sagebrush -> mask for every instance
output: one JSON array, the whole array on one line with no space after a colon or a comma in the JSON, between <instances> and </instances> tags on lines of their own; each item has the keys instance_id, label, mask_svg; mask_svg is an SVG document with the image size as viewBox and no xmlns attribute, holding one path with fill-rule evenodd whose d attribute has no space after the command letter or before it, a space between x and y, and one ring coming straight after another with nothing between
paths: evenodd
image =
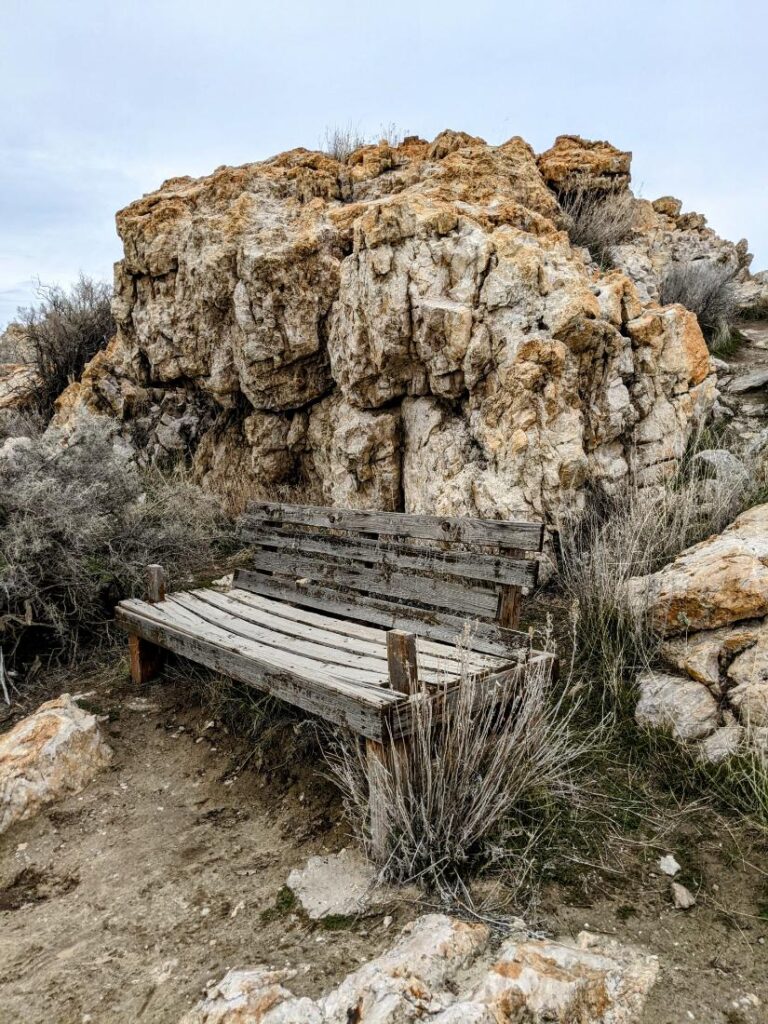
<instances>
[{"instance_id":1,"label":"sagebrush","mask_svg":"<svg viewBox=\"0 0 768 1024\"><path fill-rule=\"evenodd\" d=\"M0 638L7 660L32 648L46 656L74 657L83 643L103 636L117 600L143 592L145 565L159 561L167 568L171 583L186 583L213 564L217 554L231 543L232 529L217 500L201 491L182 471L163 476L158 471L140 471L115 442L108 423L95 419L68 439L53 430L38 438L18 438L6 444L0 457Z\"/></svg>"},{"instance_id":2,"label":"sagebrush","mask_svg":"<svg viewBox=\"0 0 768 1024\"><path fill-rule=\"evenodd\" d=\"M387 769L367 758L354 738L341 737L328 757L332 773L342 789L348 814L358 834L371 846L371 783L387 820L385 877L398 881L417 881L447 899L466 894L466 881L483 866L516 857L515 870L525 874L525 858L537 834L531 823L531 808L573 793L577 765L591 744L591 738L577 739L572 726L577 707L563 686L557 691L547 664L533 659L523 674L510 681L496 683L495 700L487 700L490 685L468 671L466 638L457 648L461 668L459 681L444 684L442 719L436 721L436 694L423 687L415 702L414 732Z\"/></svg>"},{"instance_id":3,"label":"sagebrush","mask_svg":"<svg viewBox=\"0 0 768 1024\"><path fill-rule=\"evenodd\" d=\"M26 347L39 379L35 400L39 415L47 422L52 417L56 400L69 383L79 379L85 366L108 342L114 334L115 326L111 311L112 288L82 275L68 291L57 285L39 285L40 302L37 306L19 310L19 320L24 330Z\"/></svg>"},{"instance_id":4,"label":"sagebrush","mask_svg":"<svg viewBox=\"0 0 768 1024\"><path fill-rule=\"evenodd\" d=\"M728 346L734 331L738 310L737 296L734 279L738 269L708 260L700 260L689 262L674 262L669 265L660 282L660 300L662 304L680 303L696 315L703 333L711 348L721 351Z\"/></svg>"},{"instance_id":5,"label":"sagebrush","mask_svg":"<svg viewBox=\"0 0 768 1024\"><path fill-rule=\"evenodd\" d=\"M566 230L573 245L587 248L595 260L602 266L612 266L614 248L631 237L635 211L635 199L629 191L624 190L605 193L583 188L575 188L565 193L559 201L563 212Z\"/></svg>"}]
</instances>

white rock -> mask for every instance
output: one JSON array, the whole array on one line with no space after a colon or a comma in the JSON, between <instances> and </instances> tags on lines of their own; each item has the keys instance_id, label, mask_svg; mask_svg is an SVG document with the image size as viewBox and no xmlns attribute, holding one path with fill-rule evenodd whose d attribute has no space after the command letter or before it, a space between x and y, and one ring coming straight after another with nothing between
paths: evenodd
<instances>
[{"instance_id":1,"label":"white rock","mask_svg":"<svg viewBox=\"0 0 768 1024\"><path fill-rule=\"evenodd\" d=\"M669 876L674 877L682 868L673 855L669 854L658 859L658 866L661 871Z\"/></svg>"},{"instance_id":2,"label":"white rock","mask_svg":"<svg viewBox=\"0 0 768 1024\"><path fill-rule=\"evenodd\" d=\"M509 938L489 964L487 953L490 932L483 924L470 924L434 913L420 918L405 928L393 948L350 974L334 990L318 1000L297 999L282 983L297 972L272 971L267 967L230 971L219 985L213 987L181 1024L350 1024L409 1024L428 1021L440 1024L520 1024L524 1021L558 1021L582 1024L632 1024L639 1019L647 994L656 979L658 959L605 937L582 933L575 943Z\"/></svg>"},{"instance_id":3,"label":"white rock","mask_svg":"<svg viewBox=\"0 0 768 1024\"><path fill-rule=\"evenodd\" d=\"M262 965L252 968L230 970L220 982L210 987L204 999L191 1011L182 1018L181 1024L322 1024L322 1018L316 1004L308 998L296 998L281 983L295 975L296 971L274 970Z\"/></svg>"},{"instance_id":4,"label":"white rock","mask_svg":"<svg viewBox=\"0 0 768 1024\"><path fill-rule=\"evenodd\" d=\"M718 704L705 685L684 678L662 673L646 672L638 678L640 697L635 710L635 718L639 725L671 731L676 738L683 740L701 739L712 733L718 726Z\"/></svg>"},{"instance_id":5,"label":"white rock","mask_svg":"<svg viewBox=\"0 0 768 1024\"><path fill-rule=\"evenodd\" d=\"M576 944L539 940L520 942L512 940L503 945L493 965L471 997L471 1001L486 1005L497 1014L496 1020L526 1020L522 1013L527 1010L536 1021L578 1021L587 1024L629 1024L639 1019L647 995L654 983L658 972L658 959L631 947L621 945L615 940L583 932L578 936ZM521 1017L512 1016L516 1009Z\"/></svg>"},{"instance_id":6,"label":"white rock","mask_svg":"<svg viewBox=\"0 0 768 1024\"><path fill-rule=\"evenodd\" d=\"M67 693L42 705L36 712L19 722L8 732L0 737L0 834L16 822L33 816L45 805L66 795L79 792L111 758L111 751L102 738L95 717L79 708Z\"/></svg>"},{"instance_id":7,"label":"white rock","mask_svg":"<svg viewBox=\"0 0 768 1024\"><path fill-rule=\"evenodd\" d=\"M388 952L369 962L348 976L336 989L319 1001L327 1024L347 1024L351 1020L364 1024L404 1024L441 1011L456 1001L454 995L446 987L446 982L453 982L457 972L471 964L487 945L490 931L483 924L469 924L438 914L425 915L405 928L395 946Z\"/></svg>"},{"instance_id":8,"label":"white rock","mask_svg":"<svg viewBox=\"0 0 768 1024\"><path fill-rule=\"evenodd\" d=\"M671 885L671 892L675 908L685 910L692 908L696 904L696 899L692 893L686 887L674 881Z\"/></svg>"},{"instance_id":9,"label":"white rock","mask_svg":"<svg viewBox=\"0 0 768 1024\"><path fill-rule=\"evenodd\" d=\"M736 754L742 747L747 730L731 717L724 725L716 730L709 736L700 741L697 745L697 755L701 761L712 764L716 764L726 760Z\"/></svg>"},{"instance_id":10,"label":"white rock","mask_svg":"<svg viewBox=\"0 0 768 1024\"><path fill-rule=\"evenodd\" d=\"M379 890L377 894L377 872L361 854L348 847L337 854L311 857L304 868L292 870L287 880L287 884L310 919L317 920L330 915L353 916L364 912L373 900L375 892L379 902L392 894Z\"/></svg>"},{"instance_id":11,"label":"white rock","mask_svg":"<svg viewBox=\"0 0 768 1024\"><path fill-rule=\"evenodd\" d=\"M234 573L230 573L212 581L211 586L218 589L229 590L232 586Z\"/></svg>"}]
</instances>

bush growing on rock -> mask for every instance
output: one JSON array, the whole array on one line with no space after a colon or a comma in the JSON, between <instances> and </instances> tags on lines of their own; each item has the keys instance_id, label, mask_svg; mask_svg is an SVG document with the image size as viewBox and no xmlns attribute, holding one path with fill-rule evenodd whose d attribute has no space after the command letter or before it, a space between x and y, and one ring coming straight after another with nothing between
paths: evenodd
<instances>
[{"instance_id":1,"label":"bush growing on rock","mask_svg":"<svg viewBox=\"0 0 768 1024\"><path fill-rule=\"evenodd\" d=\"M39 290L41 300L38 306L19 311L26 347L39 378L36 401L39 413L47 422L52 416L56 399L71 382L79 379L85 366L100 349L104 348L116 330L111 311L112 288L82 275L69 292L59 286L41 285Z\"/></svg>"},{"instance_id":2,"label":"bush growing on rock","mask_svg":"<svg viewBox=\"0 0 768 1024\"><path fill-rule=\"evenodd\" d=\"M706 260L700 260L695 262L671 263L660 282L660 301L665 305L678 303L695 313L706 339L713 350L722 351L726 350L733 334L738 307L734 278L737 271L732 266L719 264Z\"/></svg>"},{"instance_id":3,"label":"bush growing on rock","mask_svg":"<svg viewBox=\"0 0 768 1024\"><path fill-rule=\"evenodd\" d=\"M228 538L228 526L217 500L201 491L181 473L165 477L155 471L142 472L115 446L107 423L97 419L83 425L67 443L54 430L37 439L15 438L0 449L0 640L7 657L28 651L33 640L36 649L74 658L83 642L102 635L118 600L143 591L145 565L160 561L179 583L212 565L218 544Z\"/></svg>"},{"instance_id":4,"label":"bush growing on rock","mask_svg":"<svg viewBox=\"0 0 768 1024\"><path fill-rule=\"evenodd\" d=\"M587 248L595 260L603 267L610 267L613 263L612 255L614 247L630 238L635 212L635 197L628 191L597 192L584 188L578 188L565 194L560 202L565 218L565 226L572 244Z\"/></svg>"}]
</instances>

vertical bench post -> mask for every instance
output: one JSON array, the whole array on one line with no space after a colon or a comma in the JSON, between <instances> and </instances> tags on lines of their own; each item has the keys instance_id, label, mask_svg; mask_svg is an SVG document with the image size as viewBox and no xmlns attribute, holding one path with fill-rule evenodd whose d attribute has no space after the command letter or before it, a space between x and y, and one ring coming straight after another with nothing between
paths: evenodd
<instances>
[{"instance_id":1,"label":"vertical bench post","mask_svg":"<svg viewBox=\"0 0 768 1024\"><path fill-rule=\"evenodd\" d=\"M160 674L164 661L165 653L162 648L132 633L129 638L130 672L133 683L137 685L143 685ZM161 603L165 598L165 574L161 565L157 564L148 565L146 570L147 584L147 601L151 604Z\"/></svg>"},{"instance_id":2,"label":"vertical bench post","mask_svg":"<svg viewBox=\"0 0 768 1024\"><path fill-rule=\"evenodd\" d=\"M398 762L402 771L407 771L408 749L408 739L394 739L390 737L381 742L366 739L366 753L368 768L370 825L373 858L380 864L385 863L387 855L388 813L386 794L386 778L395 772ZM410 696L418 691L418 666L415 634L391 628L387 634L387 654L390 684L394 691Z\"/></svg>"},{"instance_id":3,"label":"vertical bench post","mask_svg":"<svg viewBox=\"0 0 768 1024\"><path fill-rule=\"evenodd\" d=\"M497 616L498 626L513 630L518 628L521 614L522 600L522 588L515 585L506 584L501 586ZM512 549L508 553L511 558L525 558L525 553L518 549Z\"/></svg>"}]
</instances>

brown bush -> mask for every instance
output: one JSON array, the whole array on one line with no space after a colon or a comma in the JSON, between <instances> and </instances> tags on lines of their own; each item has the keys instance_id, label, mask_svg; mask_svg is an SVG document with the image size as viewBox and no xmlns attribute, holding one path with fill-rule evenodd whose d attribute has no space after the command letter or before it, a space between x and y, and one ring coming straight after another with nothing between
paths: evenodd
<instances>
[{"instance_id":1,"label":"brown bush","mask_svg":"<svg viewBox=\"0 0 768 1024\"><path fill-rule=\"evenodd\" d=\"M79 379L85 366L100 349L104 348L114 333L115 327L111 312L112 289L107 284L96 282L82 275L69 292L58 286L40 285L39 292L41 300L38 306L19 310L19 318L26 335L26 344L40 380L36 401L38 411L46 422L52 417L55 401L69 383Z\"/></svg>"}]
</instances>

